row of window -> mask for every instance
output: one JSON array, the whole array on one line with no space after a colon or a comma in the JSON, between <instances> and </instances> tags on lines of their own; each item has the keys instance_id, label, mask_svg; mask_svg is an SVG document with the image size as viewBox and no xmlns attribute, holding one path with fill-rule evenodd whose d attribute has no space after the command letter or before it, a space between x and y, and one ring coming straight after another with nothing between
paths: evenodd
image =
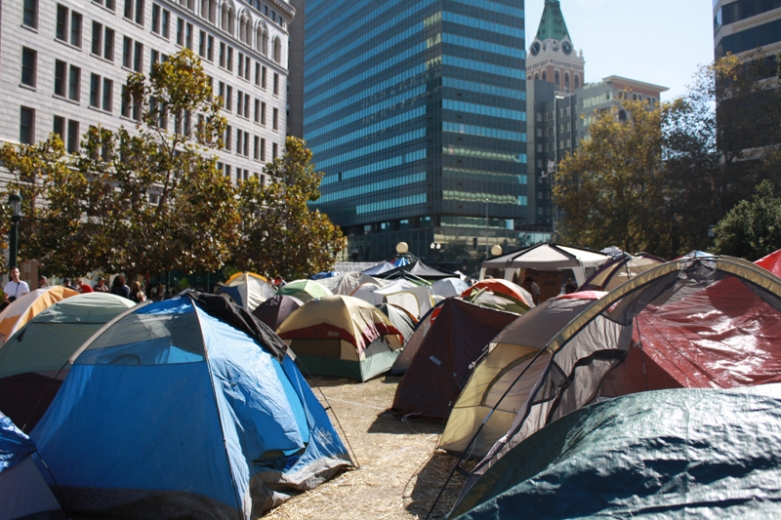
<instances>
[{"instance_id":1,"label":"row of window","mask_svg":"<svg viewBox=\"0 0 781 520\"><path fill-rule=\"evenodd\" d=\"M251 152L254 160L266 162L266 139L258 136L251 136L249 132L238 129L235 132L235 153L240 156L249 157ZM227 125L223 138L223 149L229 151L233 151L234 133L232 126ZM272 143L271 154L272 161L278 157L278 143Z\"/></svg>"},{"instance_id":2,"label":"row of window","mask_svg":"<svg viewBox=\"0 0 781 520\"><path fill-rule=\"evenodd\" d=\"M269 52L269 32L264 22L258 22L253 30L251 17L246 9L239 14L239 29L237 34L233 7L226 2L222 5L220 28L266 56ZM81 48L81 27L82 15L63 5L57 4L57 38ZM170 11L153 2L152 13L152 31L167 38L169 35ZM125 19L140 26L144 27L145 0L123 0L123 15ZM39 14L39 0L23 0L23 25L37 29ZM200 0L200 16L216 26L217 8L217 0ZM278 63L282 63L282 43L280 37L274 37L272 59ZM116 10L115 0L93 0L93 2L112 11ZM179 0L180 4L195 12L196 8L196 0ZM286 25L283 17L272 10L271 17L275 23L278 19L281 26ZM260 13L260 0L254 0L256 7ZM268 6L263 5L267 17L269 13ZM252 40L253 32L256 34L254 45Z\"/></svg>"},{"instance_id":3,"label":"row of window","mask_svg":"<svg viewBox=\"0 0 781 520\"><path fill-rule=\"evenodd\" d=\"M358 167L350 170L343 171L333 175L329 174L325 175L321 184L323 186L348 179L366 175L380 171L397 167L406 164L410 164L416 161L425 159L427 155L426 149L422 149L414 152L407 153L394 157Z\"/></svg>"}]
</instances>

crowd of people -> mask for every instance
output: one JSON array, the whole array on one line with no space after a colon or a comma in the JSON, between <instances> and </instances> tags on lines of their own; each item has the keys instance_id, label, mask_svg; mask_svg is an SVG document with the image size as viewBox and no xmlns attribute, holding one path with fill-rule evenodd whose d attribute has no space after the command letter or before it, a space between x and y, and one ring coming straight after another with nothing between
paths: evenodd
<instances>
[{"instance_id":1,"label":"crowd of people","mask_svg":"<svg viewBox=\"0 0 781 520\"><path fill-rule=\"evenodd\" d=\"M80 278L73 279L66 277L62 279L62 286L81 293L100 292L111 293L131 300L137 304L142 303L147 300L147 296L143 290L140 282L134 280L129 287L123 274L114 277L109 287L106 278L100 276L94 286ZM13 267L9 272L10 281L3 287L3 301L0 305L0 310L31 291L27 282L20 280L20 271L18 267ZM159 300L170 295L163 286L153 287L150 295L152 299ZM48 278L42 274L38 279L37 289L44 289L50 286Z\"/></svg>"}]
</instances>

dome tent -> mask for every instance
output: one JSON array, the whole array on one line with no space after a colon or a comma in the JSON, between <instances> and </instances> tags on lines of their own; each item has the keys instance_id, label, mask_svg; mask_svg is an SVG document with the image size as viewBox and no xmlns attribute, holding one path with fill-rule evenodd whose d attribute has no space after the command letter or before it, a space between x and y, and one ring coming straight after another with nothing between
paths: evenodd
<instances>
[{"instance_id":1,"label":"dome tent","mask_svg":"<svg viewBox=\"0 0 781 520\"><path fill-rule=\"evenodd\" d=\"M72 368L56 398L31 435L56 484L55 489L66 512L89 515L120 515L124 518L169 519L171 509L188 518L228 519L256 517L293 494L313 487L350 464L345 448L321 405L286 352L286 346L266 326L222 296L188 292L172 299L137 307L96 335L71 358Z\"/></svg>"},{"instance_id":2,"label":"dome tent","mask_svg":"<svg viewBox=\"0 0 781 520\"><path fill-rule=\"evenodd\" d=\"M510 450L541 428L598 399L610 374L649 343L661 352L673 353L668 357L670 370L664 373L678 385L690 388L717 387L727 388L781 382L781 352L777 347L777 339L781 333L781 280L763 269L741 259L698 254L663 264L647 271L620 286L589 307L555 336L535 360L545 367L530 389L508 432L473 470L462 492L463 497L481 476ZM644 313L653 314L668 307L678 307L677 327L656 331L643 325ZM642 342L633 341L633 329L640 327ZM649 381L646 390L664 381Z\"/></svg>"},{"instance_id":3,"label":"dome tent","mask_svg":"<svg viewBox=\"0 0 781 520\"><path fill-rule=\"evenodd\" d=\"M276 289L270 284L266 278L254 273L248 272L241 272L235 274L228 279L224 285L219 286L218 291L229 295L236 303L236 304L250 312L254 311L258 306L276 294Z\"/></svg>"},{"instance_id":4,"label":"dome tent","mask_svg":"<svg viewBox=\"0 0 781 520\"><path fill-rule=\"evenodd\" d=\"M530 372L524 374L523 381L513 384L535 357L557 333L595 301L607 293L586 292L566 295L547 300L514 321L491 340L487 352L477 363L464 389L456 400L441 438L439 447L449 451L462 452L469 447L469 456L483 457L495 442L509 430L530 389L528 385L533 385L544 367L545 363L536 363Z\"/></svg>"},{"instance_id":5,"label":"dome tent","mask_svg":"<svg viewBox=\"0 0 781 520\"><path fill-rule=\"evenodd\" d=\"M0 345L6 342L12 335L40 312L57 302L70 297L77 296L79 292L60 286L55 286L47 288L34 290L20 297L6 307L0 314Z\"/></svg>"},{"instance_id":6,"label":"dome tent","mask_svg":"<svg viewBox=\"0 0 781 520\"><path fill-rule=\"evenodd\" d=\"M35 446L28 436L16 427L9 418L0 413L0 520L66 520L66 517L44 478L41 474L34 460Z\"/></svg>"},{"instance_id":7,"label":"dome tent","mask_svg":"<svg viewBox=\"0 0 781 520\"><path fill-rule=\"evenodd\" d=\"M292 296L284 295L276 295L259 305L252 313L256 317L269 326L272 330L276 330L286 318L296 310L303 305L302 301Z\"/></svg>"},{"instance_id":8,"label":"dome tent","mask_svg":"<svg viewBox=\"0 0 781 520\"><path fill-rule=\"evenodd\" d=\"M29 432L44 413L59 389L68 372L68 360L90 337L107 323L135 305L131 300L109 293L92 292L67 298L52 305L41 312L11 337L0 350L0 410L22 429Z\"/></svg>"},{"instance_id":9,"label":"dome tent","mask_svg":"<svg viewBox=\"0 0 781 520\"><path fill-rule=\"evenodd\" d=\"M387 316L374 306L362 300L348 296L338 295L307 302L287 318L278 329L279 336L289 344L298 361L309 374L351 378L361 381L366 381L389 370L399 353L402 346L401 335Z\"/></svg>"}]
</instances>

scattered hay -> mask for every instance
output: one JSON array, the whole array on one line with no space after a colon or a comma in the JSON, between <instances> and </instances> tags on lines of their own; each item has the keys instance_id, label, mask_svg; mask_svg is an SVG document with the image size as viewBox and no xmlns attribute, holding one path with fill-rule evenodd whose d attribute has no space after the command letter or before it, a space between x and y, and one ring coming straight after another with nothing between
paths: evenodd
<instances>
[{"instance_id":1,"label":"scattered hay","mask_svg":"<svg viewBox=\"0 0 781 520\"><path fill-rule=\"evenodd\" d=\"M435 448L444 425L419 422L405 422L381 414L391 406L399 377L376 378L364 384L346 379L311 378L310 383L318 396L322 399L316 386L320 387L337 416L361 468L345 472L311 491L303 493L268 513L263 519L352 520L362 519L404 520L425 518L433 502L456 462L455 458ZM432 518L442 518L456 499L464 478L457 473L440 501Z\"/></svg>"}]
</instances>

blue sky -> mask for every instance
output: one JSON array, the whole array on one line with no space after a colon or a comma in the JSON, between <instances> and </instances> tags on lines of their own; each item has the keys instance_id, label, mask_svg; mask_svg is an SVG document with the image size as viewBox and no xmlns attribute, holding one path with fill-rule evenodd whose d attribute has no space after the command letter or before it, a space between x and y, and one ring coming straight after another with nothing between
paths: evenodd
<instances>
[{"instance_id":1,"label":"blue sky","mask_svg":"<svg viewBox=\"0 0 781 520\"><path fill-rule=\"evenodd\" d=\"M611 75L617 75L668 87L670 91L662 94L662 101L669 100L684 93L699 65L713 62L712 0L656 0L649 2L638 0L561 0L562 10L575 48L583 51L586 62L586 82L592 82ZM527 49L536 34L545 0L525 0Z\"/></svg>"}]
</instances>

